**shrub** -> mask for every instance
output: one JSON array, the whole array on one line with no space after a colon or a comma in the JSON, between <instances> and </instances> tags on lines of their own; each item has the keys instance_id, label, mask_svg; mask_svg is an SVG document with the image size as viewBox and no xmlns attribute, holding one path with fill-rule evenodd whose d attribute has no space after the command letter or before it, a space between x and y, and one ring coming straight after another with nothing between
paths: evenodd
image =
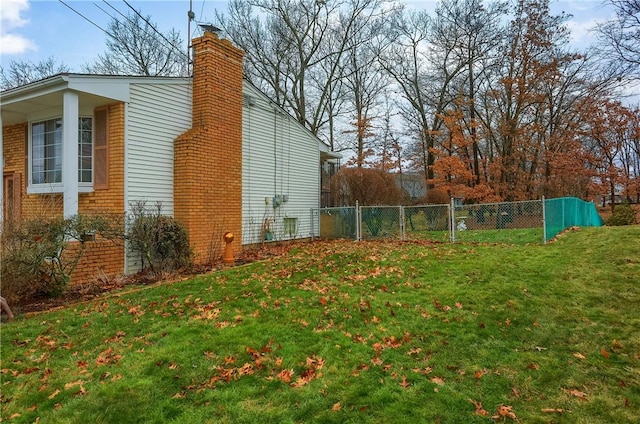
<instances>
[{"instance_id":1,"label":"shrub","mask_svg":"<svg viewBox=\"0 0 640 424\"><path fill-rule=\"evenodd\" d=\"M122 238L122 223L112 215L77 215L67 219L60 217L44 217L11 223L3 227L0 275L3 296L13 303L40 294L50 296L58 295L65 290L77 265L84 254L87 241L95 239L96 236L110 240Z\"/></svg>"},{"instance_id":2,"label":"shrub","mask_svg":"<svg viewBox=\"0 0 640 424\"><path fill-rule=\"evenodd\" d=\"M162 205L158 203L152 208L147 208L145 201L132 204L127 237L131 248L140 255L142 270L148 270L152 272L173 271L190 265L192 256L187 232L184 226L173 218L161 214Z\"/></svg>"},{"instance_id":3,"label":"shrub","mask_svg":"<svg viewBox=\"0 0 640 424\"><path fill-rule=\"evenodd\" d=\"M396 205L402 203L405 196L404 192L397 184L394 175L379 169L369 168L343 168L331 179L332 192L336 194L339 200L338 204L342 206L354 206L357 200L361 206L384 205Z\"/></svg>"},{"instance_id":4,"label":"shrub","mask_svg":"<svg viewBox=\"0 0 640 424\"><path fill-rule=\"evenodd\" d=\"M612 214L606 222L607 225L612 226L632 225L638 223L636 213L629 203L624 203L615 207L615 208Z\"/></svg>"}]
</instances>

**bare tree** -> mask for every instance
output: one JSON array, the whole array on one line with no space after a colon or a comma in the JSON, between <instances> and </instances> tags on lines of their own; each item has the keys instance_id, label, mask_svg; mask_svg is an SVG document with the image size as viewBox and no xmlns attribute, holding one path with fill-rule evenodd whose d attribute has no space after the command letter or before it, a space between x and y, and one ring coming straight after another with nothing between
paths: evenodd
<instances>
[{"instance_id":1,"label":"bare tree","mask_svg":"<svg viewBox=\"0 0 640 424\"><path fill-rule=\"evenodd\" d=\"M640 0L607 0L607 3L613 6L616 11L616 18L600 25L596 28L598 35L598 41L597 45L603 57L612 63L615 63L620 72L620 75L629 75L635 78L640 78Z\"/></svg>"},{"instance_id":2,"label":"bare tree","mask_svg":"<svg viewBox=\"0 0 640 424\"><path fill-rule=\"evenodd\" d=\"M392 77L398 88L398 93L403 101L398 103L400 111L406 122L408 128L415 138L415 143L410 150L411 161L420 168L422 173L427 180L433 177L431 169L433 162L433 139L431 129L429 100L423 90L426 79L427 67L429 59L426 49L429 29L432 23L428 14L424 11L416 11L412 10L395 16L388 29L391 38L395 39L396 43L388 49L381 58L381 63L386 72Z\"/></svg>"},{"instance_id":3,"label":"bare tree","mask_svg":"<svg viewBox=\"0 0 640 424\"><path fill-rule=\"evenodd\" d=\"M2 91L20 86L58 74L69 72L69 67L61 63L58 63L52 56L39 62L23 61L24 60L15 61L11 61L7 69L0 67L0 76L1 80L0 85Z\"/></svg>"},{"instance_id":4,"label":"bare tree","mask_svg":"<svg viewBox=\"0 0 640 424\"><path fill-rule=\"evenodd\" d=\"M345 102L348 107L346 112L352 129L345 131L350 135L348 145L341 147L353 149L356 154L355 160L357 167L362 167L365 163L366 157L371 155L376 131L376 120L384 114L380 109L382 97L389 82L388 74L383 71L379 59L381 53L390 43L388 37L380 36L384 23L384 17L372 21L368 24L364 22L354 25L359 28L347 42L347 51L344 57L344 64L342 68Z\"/></svg>"},{"instance_id":5,"label":"bare tree","mask_svg":"<svg viewBox=\"0 0 640 424\"><path fill-rule=\"evenodd\" d=\"M144 17L137 11L128 14L121 20L114 18L108 25L105 53L98 56L96 60L83 66L84 72L112 75L176 76L186 75L187 65L186 53L181 50L182 42L179 32L173 29L166 33L162 33L158 30L157 25L151 22L150 16Z\"/></svg>"},{"instance_id":6,"label":"bare tree","mask_svg":"<svg viewBox=\"0 0 640 424\"><path fill-rule=\"evenodd\" d=\"M217 14L218 23L235 43L245 50L245 73L252 82L273 97L277 103L291 112L297 120L314 133L320 135L322 129L332 123L331 118L340 112L338 106L341 102L341 76L343 59L349 50L357 47L351 41L355 34L375 16L381 13L385 0L230 0L227 14ZM333 140L333 135L323 135L329 140Z\"/></svg>"}]
</instances>

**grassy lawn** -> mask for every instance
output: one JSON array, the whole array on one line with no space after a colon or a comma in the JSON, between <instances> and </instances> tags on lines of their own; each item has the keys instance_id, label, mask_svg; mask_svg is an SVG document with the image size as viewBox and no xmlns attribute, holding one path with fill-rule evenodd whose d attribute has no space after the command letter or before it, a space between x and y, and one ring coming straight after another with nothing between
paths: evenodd
<instances>
[{"instance_id":1,"label":"grassy lawn","mask_svg":"<svg viewBox=\"0 0 640 424\"><path fill-rule=\"evenodd\" d=\"M170 422L191 423L361 422L366 423L480 423L495 422L548 423L637 423L640 416L640 226L582 229L568 233L549 245L443 244L388 242L321 242L296 246L287 256L173 283L124 292L97 300L1 325L1 414L3 422L82 423Z\"/></svg>"}]
</instances>

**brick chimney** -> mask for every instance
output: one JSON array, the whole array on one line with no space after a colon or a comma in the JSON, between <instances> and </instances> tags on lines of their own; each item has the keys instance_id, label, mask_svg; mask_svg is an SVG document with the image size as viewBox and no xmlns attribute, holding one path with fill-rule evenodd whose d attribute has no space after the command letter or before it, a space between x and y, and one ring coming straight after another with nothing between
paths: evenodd
<instances>
[{"instance_id":1,"label":"brick chimney","mask_svg":"<svg viewBox=\"0 0 640 424\"><path fill-rule=\"evenodd\" d=\"M205 32L203 36L193 40L192 119L192 128L177 138L174 147L174 217L184 224L188 232L197 263L205 263L217 259L222 253L222 235L229 230L235 234L234 253L240 252L242 236L242 70L243 52L224 39L211 32Z\"/></svg>"}]
</instances>

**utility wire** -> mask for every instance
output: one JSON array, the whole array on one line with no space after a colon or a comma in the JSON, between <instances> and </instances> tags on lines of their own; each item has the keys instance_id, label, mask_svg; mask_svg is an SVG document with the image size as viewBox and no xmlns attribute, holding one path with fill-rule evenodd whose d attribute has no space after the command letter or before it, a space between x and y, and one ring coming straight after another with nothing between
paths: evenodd
<instances>
[{"instance_id":1,"label":"utility wire","mask_svg":"<svg viewBox=\"0 0 640 424\"><path fill-rule=\"evenodd\" d=\"M128 0L123 0L124 3L139 17L149 25L152 29L157 34L163 39L174 49L182 55L182 56L187 57L186 53L183 52L182 49L176 46L161 33L155 27L148 19L144 17L134 8L126 1Z\"/></svg>"},{"instance_id":2,"label":"utility wire","mask_svg":"<svg viewBox=\"0 0 640 424\"><path fill-rule=\"evenodd\" d=\"M181 50L178 49L157 30L153 25L153 24L136 12L137 15L141 17L153 31L154 32L162 37L166 41L167 41L172 49L177 49L180 53L184 55ZM131 24L136 24L128 15L126 15L112 5L106 0L103 0L103 2L125 19ZM106 14L111 17L114 21L118 21L118 19L107 12L98 5L99 4L93 4ZM151 35L146 27L145 30L145 35Z\"/></svg>"},{"instance_id":3,"label":"utility wire","mask_svg":"<svg viewBox=\"0 0 640 424\"><path fill-rule=\"evenodd\" d=\"M93 25L99 29L108 36L114 38L112 34L111 34L107 31L78 11L62 0L58 0L59 2L67 7L74 12Z\"/></svg>"}]
</instances>

